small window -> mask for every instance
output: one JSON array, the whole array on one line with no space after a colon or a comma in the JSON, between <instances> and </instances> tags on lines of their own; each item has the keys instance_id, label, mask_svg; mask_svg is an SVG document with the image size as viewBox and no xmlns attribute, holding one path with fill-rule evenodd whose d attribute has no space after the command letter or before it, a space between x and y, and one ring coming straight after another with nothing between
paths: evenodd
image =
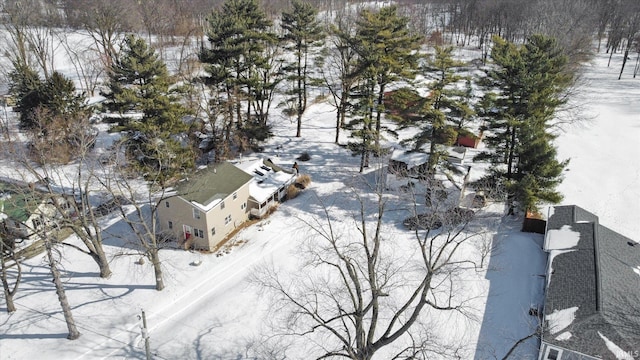
<instances>
[{"instance_id":1,"label":"small window","mask_svg":"<svg viewBox=\"0 0 640 360\"><path fill-rule=\"evenodd\" d=\"M35 229L39 229L42 225L42 221L40 219L36 218L35 217L32 221L34 230Z\"/></svg>"},{"instance_id":2,"label":"small window","mask_svg":"<svg viewBox=\"0 0 640 360\"><path fill-rule=\"evenodd\" d=\"M194 219L200 219L201 217L200 211L199 210L194 208L193 211L193 215Z\"/></svg>"},{"instance_id":3,"label":"small window","mask_svg":"<svg viewBox=\"0 0 640 360\"><path fill-rule=\"evenodd\" d=\"M558 350L553 348L549 348L545 360L560 360L561 358L561 352Z\"/></svg>"},{"instance_id":4,"label":"small window","mask_svg":"<svg viewBox=\"0 0 640 360\"><path fill-rule=\"evenodd\" d=\"M198 237L203 238L204 238L204 231L199 229L198 228L197 233Z\"/></svg>"},{"instance_id":5,"label":"small window","mask_svg":"<svg viewBox=\"0 0 640 360\"><path fill-rule=\"evenodd\" d=\"M228 215L225 219L225 225L228 225L232 220L232 219L231 215Z\"/></svg>"},{"instance_id":6,"label":"small window","mask_svg":"<svg viewBox=\"0 0 640 360\"><path fill-rule=\"evenodd\" d=\"M225 203L223 202L225 201L221 202L220 210L221 208L221 210L225 208Z\"/></svg>"},{"instance_id":7,"label":"small window","mask_svg":"<svg viewBox=\"0 0 640 360\"><path fill-rule=\"evenodd\" d=\"M165 205L168 209L170 206L170 205L168 201L165 201Z\"/></svg>"},{"instance_id":8,"label":"small window","mask_svg":"<svg viewBox=\"0 0 640 360\"><path fill-rule=\"evenodd\" d=\"M168 227L169 229L173 229L173 223L172 221L168 221Z\"/></svg>"},{"instance_id":9,"label":"small window","mask_svg":"<svg viewBox=\"0 0 640 360\"><path fill-rule=\"evenodd\" d=\"M212 228L211 229L211 235L214 236L215 236L216 232L215 227L214 227Z\"/></svg>"},{"instance_id":10,"label":"small window","mask_svg":"<svg viewBox=\"0 0 640 360\"><path fill-rule=\"evenodd\" d=\"M241 210L245 209L246 207L246 203L242 203L241 206Z\"/></svg>"},{"instance_id":11,"label":"small window","mask_svg":"<svg viewBox=\"0 0 640 360\"><path fill-rule=\"evenodd\" d=\"M238 196L237 192L234 192L233 195L233 200L236 200Z\"/></svg>"}]
</instances>

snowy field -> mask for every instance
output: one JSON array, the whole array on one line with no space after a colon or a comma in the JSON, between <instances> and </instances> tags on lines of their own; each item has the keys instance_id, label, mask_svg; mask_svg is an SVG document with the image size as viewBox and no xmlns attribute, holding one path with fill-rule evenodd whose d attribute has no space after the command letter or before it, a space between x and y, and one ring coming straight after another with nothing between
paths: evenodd
<instances>
[{"instance_id":1,"label":"snowy field","mask_svg":"<svg viewBox=\"0 0 640 360\"><path fill-rule=\"evenodd\" d=\"M563 204L575 204L599 216L600 223L636 241L640 241L640 223L637 218L640 213L640 148L637 144L640 140L640 78L632 79L633 64L628 61L625 73L621 80L617 80L622 59L619 55L614 57L610 67L607 67L608 56L600 53L590 65L586 65L583 76L585 81L574 102L583 112L582 121L573 125L565 126L565 131L557 140L559 159L570 159L564 182L558 187L565 197Z\"/></svg>"},{"instance_id":2,"label":"snowy field","mask_svg":"<svg viewBox=\"0 0 640 360\"><path fill-rule=\"evenodd\" d=\"M161 292L154 291L153 272L149 264L138 265L136 256L114 256L111 265L114 275L109 279L100 279L90 258L72 249L62 249L62 265L67 293L81 337L74 341L66 340L66 327L44 259L40 256L26 262L23 267L23 281L16 297L17 313L7 316L4 301L0 302L0 359L144 359L144 342L141 337L139 314L145 309L154 359L267 359L270 349L262 345L269 336L270 299L249 281L264 264L273 264L285 271L295 272L303 247L311 236L300 220L322 219L316 196L333 205L332 213L336 218L345 217L355 208L339 197L358 181L358 157L352 157L346 149L334 145L334 111L328 104L318 104L310 107L305 117L301 138L295 138L295 125L288 118L276 119L273 138L265 150L265 156L287 165L304 151L310 152L311 160L300 164L300 171L311 175L313 185L299 197L285 203L269 218L240 232L218 255L167 249L162 252L166 289ZM640 209L640 154L636 144L640 137L640 80L627 78L617 82L617 62L607 69L605 56L601 55L584 71L589 84L583 87L579 100L590 120L567 128L558 140L560 158L572 158L561 189L565 196L564 204L576 204L600 216L601 223L637 241L640 227L636 219ZM465 342L458 356L462 359L500 359L517 340L531 334L536 320L527 314L529 307L541 303L543 286L539 277L544 271L546 256L541 252L542 236L519 233L521 219L501 218L500 208L486 214L486 222L492 226L493 251L488 261L488 271L466 272L461 295L474 299L469 303L473 320L431 314L443 342ZM105 217L106 251L112 255L120 254L124 242L117 237L127 232L126 225L114 218ZM391 213L384 235L391 240L403 239L408 233L398 223L403 216ZM537 359L536 341L529 341L520 348L515 359ZM290 359L305 359L304 347L286 348L278 350Z\"/></svg>"}]
</instances>

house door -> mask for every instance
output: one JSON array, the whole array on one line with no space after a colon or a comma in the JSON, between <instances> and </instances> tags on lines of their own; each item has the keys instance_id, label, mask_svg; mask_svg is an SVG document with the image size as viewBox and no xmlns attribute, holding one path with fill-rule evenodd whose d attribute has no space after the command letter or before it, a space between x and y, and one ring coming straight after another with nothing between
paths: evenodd
<instances>
[{"instance_id":1,"label":"house door","mask_svg":"<svg viewBox=\"0 0 640 360\"><path fill-rule=\"evenodd\" d=\"M186 241L190 239L192 235L192 227L187 225L183 225L184 240Z\"/></svg>"}]
</instances>

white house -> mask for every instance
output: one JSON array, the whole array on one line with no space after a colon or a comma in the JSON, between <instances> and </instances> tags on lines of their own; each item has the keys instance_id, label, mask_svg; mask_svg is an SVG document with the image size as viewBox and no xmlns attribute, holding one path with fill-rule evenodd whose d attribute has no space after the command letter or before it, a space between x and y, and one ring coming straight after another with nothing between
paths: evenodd
<instances>
[{"instance_id":1,"label":"white house","mask_svg":"<svg viewBox=\"0 0 640 360\"><path fill-rule=\"evenodd\" d=\"M257 159L253 160L246 160L236 164L237 167L255 178L249 185L249 198L248 202L251 216L260 218L266 214L270 207L276 203L281 201L286 195L288 187L295 182L296 174L292 171L286 170L276 165L268 159Z\"/></svg>"}]
</instances>

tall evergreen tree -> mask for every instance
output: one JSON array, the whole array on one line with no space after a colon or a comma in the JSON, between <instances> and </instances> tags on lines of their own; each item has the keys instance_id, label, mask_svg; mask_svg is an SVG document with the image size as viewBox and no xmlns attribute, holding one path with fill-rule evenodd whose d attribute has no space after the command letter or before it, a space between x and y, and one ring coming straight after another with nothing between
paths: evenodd
<instances>
[{"instance_id":1,"label":"tall evergreen tree","mask_svg":"<svg viewBox=\"0 0 640 360\"><path fill-rule=\"evenodd\" d=\"M31 128L43 125L41 119L36 119L35 111L39 109L47 111L51 117L56 116L74 116L84 110L84 98L76 93L76 89L74 83L55 70L48 79L42 80L37 73L27 65L15 63L13 71L9 74L10 84L10 91L16 98L16 103L15 110L20 113L20 126L23 128Z\"/></svg>"},{"instance_id":2,"label":"tall evergreen tree","mask_svg":"<svg viewBox=\"0 0 640 360\"><path fill-rule=\"evenodd\" d=\"M375 85L374 99L363 99L366 103L373 102L373 121L371 125L374 132L374 146L378 150L381 136L381 117L384 112L384 96L388 85L394 82L413 79L418 68L418 56L417 52L420 46L421 38L410 33L408 26L409 22L408 18L399 15L396 6L389 6L374 10L366 9L361 12L356 24L356 33L353 39L353 45L359 56L360 61L357 67L356 75L370 79Z\"/></svg>"},{"instance_id":3,"label":"tall evergreen tree","mask_svg":"<svg viewBox=\"0 0 640 360\"><path fill-rule=\"evenodd\" d=\"M357 77L352 75L354 75L358 57L353 47L351 46L354 27L349 15L335 20L338 22L330 27L330 37L331 44L326 50L325 54L317 59L320 63L319 65L323 80L333 99L333 103L336 109L336 128L335 143L339 144L340 130L346 126L346 116L351 102L350 95L352 89L357 81Z\"/></svg>"},{"instance_id":4,"label":"tall evergreen tree","mask_svg":"<svg viewBox=\"0 0 640 360\"><path fill-rule=\"evenodd\" d=\"M411 101L411 105L404 112L418 115L414 119L404 123L405 126L416 126L421 130L408 142L412 143L414 151L424 151L424 147L428 142L429 146L428 152L429 156L426 172L426 177L434 177L437 165L447 165L443 161L444 150L441 145L453 145L457 138L458 130L462 130L463 120L473 112L465 99L465 93L454 85L466 79L457 73L455 69L465 64L453 58L453 47L442 47L436 46L433 58L429 60L423 70L426 78L433 80L427 83L429 94L425 97L419 97L416 93Z\"/></svg>"},{"instance_id":5,"label":"tall evergreen tree","mask_svg":"<svg viewBox=\"0 0 640 360\"><path fill-rule=\"evenodd\" d=\"M40 106L42 101L41 96L41 90L43 86L42 81L36 71L24 63L19 62L15 62L13 70L9 74L9 90L16 99L16 104L13 109L20 114L20 126L23 128L31 128L35 126L34 118L33 118L35 109Z\"/></svg>"},{"instance_id":6,"label":"tall evergreen tree","mask_svg":"<svg viewBox=\"0 0 640 360\"><path fill-rule=\"evenodd\" d=\"M561 195L555 191L555 187L561 180L561 171L567 163L558 161L552 143L555 137L550 130L555 113L566 101L565 93L572 84L574 77L568 67L567 58L559 47L554 39L540 35L532 35L525 45L518 46L496 37L491 57L496 66L489 74L490 88L491 94L487 96L484 102L485 109L492 108L486 112L489 133L486 139L493 151L480 154L477 158L488 160L492 163L493 178L503 177L510 193L508 199L510 213L518 207L525 211L536 210L539 203L543 201L555 202L561 200Z\"/></svg>"},{"instance_id":7,"label":"tall evergreen tree","mask_svg":"<svg viewBox=\"0 0 640 360\"><path fill-rule=\"evenodd\" d=\"M292 0L291 4L292 8L288 11L283 11L281 25L285 32L283 38L286 50L293 50L296 59L282 70L288 73L287 79L292 83L293 87L289 94L293 96L293 100L296 102L295 111L297 118L297 126L296 137L301 137L301 132L302 116L307 107L308 87L310 82L309 69L309 55L313 48L316 48L322 45L321 41L324 37L324 33L317 17L317 9L307 2L300 0Z\"/></svg>"},{"instance_id":8,"label":"tall evergreen tree","mask_svg":"<svg viewBox=\"0 0 640 360\"><path fill-rule=\"evenodd\" d=\"M42 80L35 71L27 66L16 63L13 70L10 74L10 91L16 96L17 104L15 108L20 114L20 127L28 129L31 137L32 160L42 164L51 162L60 163L66 163L77 156L82 145L80 139L87 139L90 132L85 125L88 116L84 97L77 94L74 83L55 70L47 79Z\"/></svg>"},{"instance_id":9,"label":"tall evergreen tree","mask_svg":"<svg viewBox=\"0 0 640 360\"><path fill-rule=\"evenodd\" d=\"M169 88L169 76L166 66L159 58L153 49L149 47L143 39L129 34L124 40L123 48L109 71L109 91L101 94L106 97L105 106L109 111L123 113L129 111L135 111L144 112L151 104L158 95L167 95Z\"/></svg>"},{"instance_id":10,"label":"tall evergreen tree","mask_svg":"<svg viewBox=\"0 0 640 360\"><path fill-rule=\"evenodd\" d=\"M133 35L125 37L124 47L115 62L109 74L109 91L103 94L107 98L105 105L109 110L121 112L136 111L143 113L142 120L129 120L122 128L129 132L128 147L130 155L135 158L134 164L140 167L142 173L147 173L145 169L163 168L163 178L154 180L164 181L187 169L191 169L194 163L192 149L175 138L187 131L188 126L180 119L188 112L179 102L177 97L170 90L170 79L166 66L144 40ZM169 153L179 161L165 161L165 153Z\"/></svg>"},{"instance_id":11,"label":"tall evergreen tree","mask_svg":"<svg viewBox=\"0 0 640 360\"><path fill-rule=\"evenodd\" d=\"M360 165L359 172L363 172L365 168L369 166L369 160L370 154L376 150L375 144L376 134L373 126L375 118L373 117L375 105L375 83L371 78L361 79L351 90L350 98L354 99L354 103L350 107L352 118L346 125L346 128L351 130L350 137L355 141L350 141L347 145L354 156L360 156Z\"/></svg>"},{"instance_id":12,"label":"tall evergreen tree","mask_svg":"<svg viewBox=\"0 0 640 360\"><path fill-rule=\"evenodd\" d=\"M259 69L264 69L269 66L269 62L265 55L265 46L274 42L276 38L273 32L269 30L272 24L256 0L226 0L220 10L213 11L208 20L208 29L207 33L209 48L203 48L200 53L200 60L207 65L206 69L208 73L207 82L218 92L225 95L219 101L225 109L224 114L225 119L224 136L226 141L232 141L234 123L237 130L242 130L245 120L251 119L251 96L264 87L264 77L259 76Z\"/></svg>"}]
</instances>

